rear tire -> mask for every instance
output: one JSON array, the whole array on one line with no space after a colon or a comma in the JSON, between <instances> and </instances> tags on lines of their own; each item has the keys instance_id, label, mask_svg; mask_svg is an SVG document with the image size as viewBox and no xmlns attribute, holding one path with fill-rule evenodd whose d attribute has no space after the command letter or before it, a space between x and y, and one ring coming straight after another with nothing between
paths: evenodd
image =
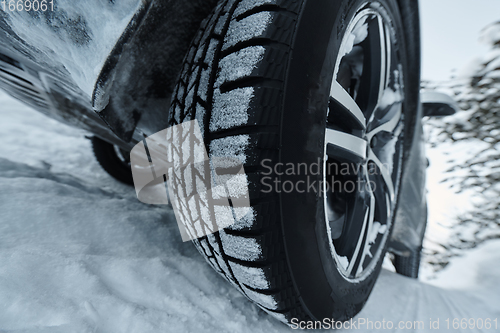
<instances>
[{"instance_id":1,"label":"rear tire","mask_svg":"<svg viewBox=\"0 0 500 333\"><path fill-rule=\"evenodd\" d=\"M98 162L107 173L119 181L128 185L133 185L133 179L130 164L130 158L128 153L113 145L97 137L92 137L90 140L94 154Z\"/></svg>"},{"instance_id":2,"label":"rear tire","mask_svg":"<svg viewBox=\"0 0 500 333\"><path fill-rule=\"evenodd\" d=\"M407 73L419 65L407 63L406 42L397 2L393 0L366 1L292 0L223 0L202 24L186 57L172 103L170 125L197 119L210 157L234 156L243 163L247 177L252 211L229 228L194 241L195 245L211 266L250 299L267 312L288 324L294 318L301 320L321 320L331 318L340 321L354 317L365 304L379 274L392 228L403 164L403 144L410 132L409 125L416 112L405 100L418 98L418 84L410 83ZM388 49L382 57L397 58L400 74L394 74L390 66L379 69L380 92L391 83L406 98L381 108L379 98L371 113L376 123L367 118L360 128L350 110L337 95L329 97L334 83L333 76L345 55L339 55L349 24L362 12L373 25L380 24L380 48L385 42ZM333 240L332 231L326 222L328 201L343 202L338 196L327 200L321 193L287 193L270 187L264 180L269 176L282 182L321 181L327 178L326 170L320 170L317 175L286 175L271 167L279 163L301 163L326 165L325 155L340 163L342 158L352 158L360 171L379 160L375 155L389 144L394 149L390 170L384 173L380 167L380 191L375 194L357 192L351 195L359 205L352 204L344 211L356 224L368 226L360 232L353 230ZM344 138L360 145L371 154L353 147L355 152L339 157L338 151L345 150L341 142L328 142L327 126L335 138ZM353 256L347 270L340 267L339 260L331 250L336 247ZM370 134L368 128L373 125L372 131L394 122L384 135ZM373 81L375 70L363 62L367 77ZM363 248L353 252L348 242L359 242ZM367 173L359 176L367 183L374 176ZM372 51L371 41L363 51L366 56ZM344 225L337 231L342 235L348 227ZM364 82L369 79L359 76L358 80ZM367 97L367 111L372 100ZM382 197L375 203L375 195ZM354 81L352 73L347 80Z\"/></svg>"},{"instance_id":3,"label":"rear tire","mask_svg":"<svg viewBox=\"0 0 500 333\"><path fill-rule=\"evenodd\" d=\"M419 275L419 271L421 258L421 249L418 250L412 253L408 256L395 255L394 260L394 265L397 273L412 278L417 279Z\"/></svg>"}]
</instances>

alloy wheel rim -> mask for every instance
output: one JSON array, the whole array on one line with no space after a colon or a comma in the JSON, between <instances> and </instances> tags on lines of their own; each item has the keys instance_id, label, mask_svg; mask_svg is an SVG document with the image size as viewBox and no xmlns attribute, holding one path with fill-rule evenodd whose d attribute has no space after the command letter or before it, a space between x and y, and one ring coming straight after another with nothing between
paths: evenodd
<instances>
[{"instance_id":1,"label":"alloy wheel rim","mask_svg":"<svg viewBox=\"0 0 500 333\"><path fill-rule=\"evenodd\" d=\"M402 69L397 50L396 35L386 10L378 2L359 9L349 24L341 44L332 82L325 134L325 156L323 185L326 225L331 253L342 276L349 281L358 282L366 278L374 269L382 253L391 229L401 170L403 133L404 125L402 103L404 96Z\"/></svg>"}]
</instances>

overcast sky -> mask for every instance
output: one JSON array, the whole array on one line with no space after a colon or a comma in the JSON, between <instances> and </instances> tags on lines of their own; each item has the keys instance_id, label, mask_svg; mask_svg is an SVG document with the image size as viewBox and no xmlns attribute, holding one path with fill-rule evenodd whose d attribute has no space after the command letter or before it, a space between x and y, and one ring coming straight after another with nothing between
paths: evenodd
<instances>
[{"instance_id":1,"label":"overcast sky","mask_svg":"<svg viewBox=\"0 0 500 333\"><path fill-rule=\"evenodd\" d=\"M459 70L474 59L487 51L488 47L478 41L480 31L488 24L500 20L500 0L420 0L422 35L423 59L422 78L430 80L448 80L455 68Z\"/></svg>"}]
</instances>

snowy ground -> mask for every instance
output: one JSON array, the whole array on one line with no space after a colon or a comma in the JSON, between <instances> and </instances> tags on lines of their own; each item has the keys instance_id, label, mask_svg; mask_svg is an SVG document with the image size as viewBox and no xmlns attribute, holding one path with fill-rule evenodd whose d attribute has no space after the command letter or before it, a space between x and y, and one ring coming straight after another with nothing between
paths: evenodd
<instances>
[{"instance_id":1,"label":"snowy ground","mask_svg":"<svg viewBox=\"0 0 500 333\"><path fill-rule=\"evenodd\" d=\"M165 208L150 206L139 203L132 188L119 184L102 171L94 159L84 133L57 123L11 99L0 92L0 253L0 332L237 332L279 332L291 330L270 317L244 298L208 266L190 243L182 243L172 212ZM435 278L426 283L405 278L384 270L366 307L358 317L374 321L392 321L396 331L428 332L430 319L441 319L439 332L446 331L446 319L463 318L500 319L500 265L500 241L491 241L455 260ZM424 330L397 330L399 321L423 321ZM442 230L430 228L437 238ZM500 328L481 331L500 332ZM482 330L468 329L462 331L478 332ZM362 332L371 330L357 328Z\"/></svg>"}]
</instances>

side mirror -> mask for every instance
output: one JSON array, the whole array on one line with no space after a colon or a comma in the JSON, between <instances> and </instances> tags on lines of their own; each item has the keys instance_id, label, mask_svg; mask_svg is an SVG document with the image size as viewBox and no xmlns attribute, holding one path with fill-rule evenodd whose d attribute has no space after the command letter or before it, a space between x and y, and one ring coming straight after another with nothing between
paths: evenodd
<instances>
[{"instance_id":1,"label":"side mirror","mask_svg":"<svg viewBox=\"0 0 500 333\"><path fill-rule=\"evenodd\" d=\"M449 95L442 93L431 91L425 91L420 94L421 101L423 108L423 117L441 117L453 115L460 110L457 104Z\"/></svg>"}]
</instances>

